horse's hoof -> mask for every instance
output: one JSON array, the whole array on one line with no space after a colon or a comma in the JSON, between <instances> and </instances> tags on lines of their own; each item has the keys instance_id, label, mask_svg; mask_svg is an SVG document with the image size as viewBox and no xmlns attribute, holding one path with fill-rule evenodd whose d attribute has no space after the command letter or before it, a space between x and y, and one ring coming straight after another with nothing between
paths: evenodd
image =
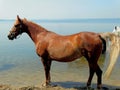
<instances>
[{"instance_id":1,"label":"horse's hoof","mask_svg":"<svg viewBox=\"0 0 120 90\"><path fill-rule=\"evenodd\" d=\"M53 85L50 83L46 84L48 83L44 83L43 82L42 87L50 88L48 87L56 87L58 85Z\"/></svg>"},{"instance_id":2,"label":"horse's hoof","mask_svg":"<svg viewBox=\"0 0 120 90\"><path fill-rule=\"evenodd\" d=\"M102 85L98 85L97 88L99 90L103 89L102 88Z\"/></svg>"},{"instance_id":3,"label":"horse's hoof","mask_svg":"<svg viewBox=\"0 0 120 90\"><path fill-rule=\"evenodd\" d=\"M44 83L43 82L42 87L48 87L52 85L50 84Z\"/></svg>"}]
</instances>

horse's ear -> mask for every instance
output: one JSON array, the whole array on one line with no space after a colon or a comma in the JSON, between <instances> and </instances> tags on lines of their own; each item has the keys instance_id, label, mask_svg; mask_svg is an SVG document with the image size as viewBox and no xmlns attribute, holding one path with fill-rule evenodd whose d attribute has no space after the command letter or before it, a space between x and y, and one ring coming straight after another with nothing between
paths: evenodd
<instances>
[{"instance_id":1,"label":"horse's ear","mask_svg":"<svg viewBox=\"0 0 120 90\"><path fill-rule=\"evenodd\" d=\"M115 26L115 30L117 30L117 26Z\"/></svg>"},{"instance_id":2,"label":"horse's ear","mask_svg":"<svg viewBox=\"0 0 120 90\"><path fill-rule=\"evenodd\" d=\"M28 19L24 18L25 21L28 21L26 20Z\"/></svg>"},{"instance_id":3,"label":"horse's ear","mask_svg":"<svg viewBox=\"0 0 120 90\"><path fill-rule=\"evenodd\" d=\"M19 16L18 14L17 17L17 18L20 23L22 23L22 21Z\"/></svg>"}]
</instances>

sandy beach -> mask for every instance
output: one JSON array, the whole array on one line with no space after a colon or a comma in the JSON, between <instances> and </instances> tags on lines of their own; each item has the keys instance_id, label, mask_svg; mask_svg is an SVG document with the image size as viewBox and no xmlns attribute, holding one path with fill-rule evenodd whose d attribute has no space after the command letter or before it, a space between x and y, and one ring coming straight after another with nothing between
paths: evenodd
<instances>
[{"instance_id":1,"label":"sandy beach","mask_svg":"<svg viewBox=\"0 0 120 90\"><path fill-rule=\"evenodd\" d=\"M92 84L92 87L88 88L87 89L84 85L86 84L84 83L78 82L74 83L76 82L72 83L74 82L57 82L57 86L52 86L46 87L36 86L38 85L34 86L21 86L7 85L0 85L0 90L99 90L97 89L96 88L96 84ZM115 86L107 85L103 84L103 86L101 90L120 90L120 87L119 86Z\"/></svg>"}]
</instances>

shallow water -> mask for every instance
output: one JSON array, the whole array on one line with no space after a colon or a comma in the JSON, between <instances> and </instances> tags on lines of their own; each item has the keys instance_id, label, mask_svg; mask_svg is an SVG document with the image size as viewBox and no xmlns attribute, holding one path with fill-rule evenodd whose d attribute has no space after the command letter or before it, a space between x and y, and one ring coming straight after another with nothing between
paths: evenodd
<instances>
[{"instance_id":1,"label":"shallow water","mask_svg":"<svg viewBox=\"0 0 120 90\"><path fill-rule=\"evenodd\" d=\"M40 85L44 80L44 72L43 67L41 63L40 59L36 54L34 44L27 34L23 34L16 40L12 41L8 40L7 36L10 30L10 29L13 25L13 21L0 21L0 84L7 84L19 86L30 85ZM88 70L88 66L87 61L83 58L81 59L79 59L73 62L67 63L54 62L52 63L51 74L52 81L58 83L59 85L59 82L73 82L74 85L76 81L77 82L81 82L85 83L87 80L89 71ZM113 29L115 25L120 25L120 23L95 23L80 23L63 23L54 23L46 22L34 21L47 29L55 32L61 34L68 35L66 34L71 34L83 31L105 32L112 32ZM110 78L108 79L110 80L104 80L103 78L103 83L106 84L114 86L120 86L120 69L119 71L120 65L120 56L114 68ZM106 55L106 58L103 54L99 60L99 64L103 71L104 73L106 69L108 64L108 56L110 55ZM95 75L93 82L96 83L96 77Z\"/></svg>"}]
</instances>

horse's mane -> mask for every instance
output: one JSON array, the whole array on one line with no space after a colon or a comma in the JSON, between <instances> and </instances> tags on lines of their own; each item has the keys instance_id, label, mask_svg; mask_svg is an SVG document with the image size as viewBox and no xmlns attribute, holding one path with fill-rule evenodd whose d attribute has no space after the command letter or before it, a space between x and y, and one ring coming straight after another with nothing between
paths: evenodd
<instances>
[{"instance_id":1,"label":"horse's mane","mask_svg":"<svg viewBox=\"0 0 120 90\"><path fill-rule=\"evenodd\" d=\"M48 30L44 28L38 24L35 23L24 18L23 21L27 26L31 26L32 28L44 31L46 31Z\"/></svg>"}]
</instances>

